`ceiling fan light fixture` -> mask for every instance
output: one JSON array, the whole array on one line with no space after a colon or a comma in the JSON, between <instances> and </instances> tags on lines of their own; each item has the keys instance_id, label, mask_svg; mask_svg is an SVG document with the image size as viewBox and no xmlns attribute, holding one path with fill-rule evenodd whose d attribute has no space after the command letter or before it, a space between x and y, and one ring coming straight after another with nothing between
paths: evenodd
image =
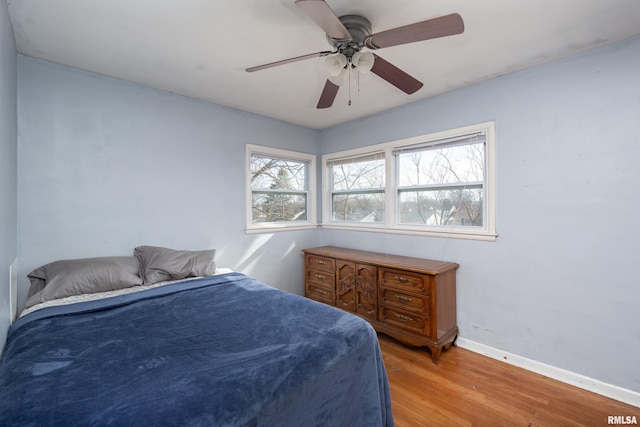
<instances>
[{"instance_id":1,"label":"ceiling fan light fixture","mask_svg":"<svg viewBox=\"0 0 640 427\"><path fill-rule=\"evenodd\" d=\"M370 52L365 52L359 51L354 54L352 58L352 62L355 68L361 73L366 73L370 72L373 67L375 60L374 54Z\"/></svg>"},{"instance_id":2,"label":"ceiling fan light fixture","mask_svg":"<svg viewBox=\"0 0 640 427\"><path fill-rule=\"evenodd\" d=\"M325 59L325 67L328 74L333 77L337 77L343 72L346 65L348 61L345 55L341 53L337 53L339 54L327 56Z\"/></svg>"},{"instance_id":3,"label":"ceiling fan light fixture","mask_svg":"<svg viewBox=\"0 0 640 427\"><path fill-rule=\"evenodd\" d=\"M346 69L341 69L341 70L337 75L333 75L329 74L328 76L328 80L332 82L334 84L338 86L342 86L346 81L347 73L348 75L348 70Z\"/></svg>"}]
</instances>

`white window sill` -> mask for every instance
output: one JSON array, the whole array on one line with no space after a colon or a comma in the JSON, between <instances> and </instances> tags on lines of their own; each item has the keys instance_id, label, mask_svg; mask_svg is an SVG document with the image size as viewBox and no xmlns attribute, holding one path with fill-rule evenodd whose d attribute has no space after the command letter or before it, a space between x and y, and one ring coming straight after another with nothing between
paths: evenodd
<instances>
[{"instance_id":1,"label":"white window sill","mask_svg":"<svg viewBox=\"0 0 640 427\"><path fill-rule=\"evenodd\" d=\"M377 232L380 233L422 236L461 239L496 242L498 234L494 232L490 232L482 230L474 230L452 229L445 230L423 229L412 227L404 227L400 226L392 227L386 227L382 225L370 224L366 225L352 224L324 223L321 226L326 229L332 229L350 231Z\"/></svg>"},{"instance_id":2,"label":"white window sill","mask_svg":"<svg viewBox=\"0 0 640 427\"><path fill-rule=\"evenodd\" d=\"M273 233L273 232L288 231L304 230L313 229L317 228L317 224L306 223L293 225L291 224L286 224L271 223L258 226L254 225L246 228L245 229L246 234Z\"/></svg>"}]
</instances>

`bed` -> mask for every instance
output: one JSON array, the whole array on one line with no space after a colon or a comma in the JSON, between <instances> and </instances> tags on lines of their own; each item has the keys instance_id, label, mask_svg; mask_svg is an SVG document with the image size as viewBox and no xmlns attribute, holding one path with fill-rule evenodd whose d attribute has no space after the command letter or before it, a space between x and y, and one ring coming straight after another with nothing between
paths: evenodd
<instances>
[{"instance_id":1,"label":"bed","mask_svg":"<svg viewBox=\"0 0 640 427\"><path fill-rule=\"evenodd\" d=\"M393 421L387 377L375 331L362 319L334 308L271 287L241 273L221 270L208 264L208 275L195 273L179 278L161 269L158 277L147 281L148 275L154 272L147 259L136 257L138 273L131 276L137 284L89 292L77 283L71 291L53 291L67 295L53 299L39 297L11 327L0 365L0 425L53 425L76 426L96 425L231 426L393 426ZM31 280L30 301L50 285L53 267Z\"/></svg>"}]
</instances>

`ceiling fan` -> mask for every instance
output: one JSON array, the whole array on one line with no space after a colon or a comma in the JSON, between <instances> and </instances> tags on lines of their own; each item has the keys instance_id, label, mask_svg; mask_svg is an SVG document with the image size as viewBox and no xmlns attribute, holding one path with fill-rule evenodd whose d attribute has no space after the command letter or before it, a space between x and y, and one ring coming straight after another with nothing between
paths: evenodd
<instances>
[{"instance_id":1,"label":"ceiling fan","mask_svg":"<svg viewBox=\"0 0 640 427\"><path fill-rule=\"evenodd\" d=\"M324 0L296 0L295 4L322 29L326 32L327 39L334 49L294 57L287 59L247 68L248 73L311 58L326 57L325 62L329 75L317 105L318 109L331 107L336 97L339 87L338 80L353 69L364 72L369 70L407 94L412 94L424 86L421 82L377 55L369 52L384 48L459 34L464 31L464 23L460 15L455 13L372 34L370 21L359 15L347 15L338 17Z\"/></svg>"}]
</instances>

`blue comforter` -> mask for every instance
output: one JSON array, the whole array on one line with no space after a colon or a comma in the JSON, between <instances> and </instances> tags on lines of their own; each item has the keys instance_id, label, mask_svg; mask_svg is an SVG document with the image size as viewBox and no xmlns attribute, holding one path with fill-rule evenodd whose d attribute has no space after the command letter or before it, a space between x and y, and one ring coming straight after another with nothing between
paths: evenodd
<instances>
[{"instance_id":1,"label":"blue comforter","mask_svg":"<svg viewBox=\"0 0 640 427\"><path fill-rule=\"evenodd\" d=\"M387 378L376 335L369 324L357 317L325 305L269 287L239 273L197 279L103 300L46 308L22 317L11 327L0 367L0 425L67 426L109 425L130 426L393 426Z\"/></svg>"}]
</instances>

